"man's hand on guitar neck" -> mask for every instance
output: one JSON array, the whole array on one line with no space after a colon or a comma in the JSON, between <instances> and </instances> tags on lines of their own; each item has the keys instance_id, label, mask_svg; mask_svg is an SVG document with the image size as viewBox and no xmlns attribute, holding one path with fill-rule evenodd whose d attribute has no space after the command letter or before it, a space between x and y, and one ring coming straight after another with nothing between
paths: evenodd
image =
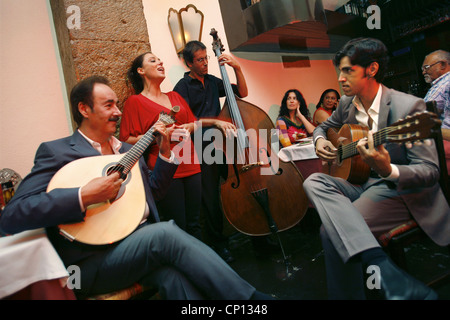
<instances>
[{"instance_id":1,"label":"man's hand on guitar neck","mask_svg":"<svg viewBox=\"0 0 450 320\"><path fill-rule=\"evenodd\" d=\"M320 158L325 161L332 161L336 159L337 153L337 148L328 140L322 137L319 137L316 142L315 145L316 155Z\"/></svg>"},{"instance_id":2,"label":"man's hand on guitar neck","mask_svg":"<svg viewBox=\"0 0 450 320\"><path fill-rule=\"evenodd\" d=\"M374 146L373 136L372 132L368 132L367 138L360 139L357 144L356 147L360 155L362 160L368 164L380 177L387 177L391 174L392 170L391 163L391 159L389 154L382 144L377 147Z\"/></svg>"}]
</instances>

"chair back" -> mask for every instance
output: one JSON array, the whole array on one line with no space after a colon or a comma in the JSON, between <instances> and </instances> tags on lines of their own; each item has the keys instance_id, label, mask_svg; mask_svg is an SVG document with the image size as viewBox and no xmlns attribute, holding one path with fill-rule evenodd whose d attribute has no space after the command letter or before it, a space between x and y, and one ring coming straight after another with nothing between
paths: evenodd
<instances>
[{"instance_id":1,"label":"chair back","mask_svg":"<svg viewBox=\"0 0 450 320\"><path fill-rule=\"evenodd\" d=\"M448 203L450 204L448 180L449 179L446 162L444 145L443 142L442 131L438 129L433 136L437 150L439 159L440 173L440 177L439 181L443 192L446 198ZM426 104L426 108L428 112L432 112L438 115L439 114L436 105L436 101L427 101Z\"/></svg>"}]
</instances>

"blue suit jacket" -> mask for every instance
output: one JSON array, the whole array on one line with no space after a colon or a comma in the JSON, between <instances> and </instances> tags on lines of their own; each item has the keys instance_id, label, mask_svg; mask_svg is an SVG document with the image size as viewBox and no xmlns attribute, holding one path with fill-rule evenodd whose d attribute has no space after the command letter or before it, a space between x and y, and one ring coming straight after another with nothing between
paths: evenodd
<instances>
[{"instance_id":1,"label":"blue suit jacket","mask_svg":"<svg viewBox=\"0 0 450 320\"><path fill-rule=\"evenodd\" d=\"M100 155L77 130L72 136L49 142L42 143L36 153L34 166L30 174L21 182L15 195L5 208L0 218L0 228L7 233L16 233L26 230L45 227L50 240L66 265L76 264L87 257L99 252L99 246L90 246L68 241L60 235L56 226L65 223L82 221L85 213L81 211L78 195L78 188L55 189L47 193L47 187L54 174L67 163L81 158ZM159 159L152 173L148 169L142 157L139 162L145 189L147 202L151 212L149 218L152 222L159 221L155 200L162 198L165 194L175 172L178 166ZM132 146L124 142L119 152L123 153L129 150Z\"/></svg>"}]
</instances>

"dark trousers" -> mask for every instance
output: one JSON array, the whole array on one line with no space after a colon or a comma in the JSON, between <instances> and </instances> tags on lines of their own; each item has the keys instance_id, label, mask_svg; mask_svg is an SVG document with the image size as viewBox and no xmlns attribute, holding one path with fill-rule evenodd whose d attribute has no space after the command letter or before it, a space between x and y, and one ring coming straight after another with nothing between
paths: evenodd
<instances>
[{"instance_id":1,"label":"dark trousers","mask_svg":"<svg viewBox=\"0 0 450 320\"><path fill-rule=\"evenodd\" d=\"M195 143L196 152L201 155L201 182L202 186L201 191L201 210L204 220L204 239L207 244L219 249L225 247L227 244L227 238L223 234L224 225L223 224L224 214L222 210L220 195L220 182L221 176L226 175L227 166L226 163L225 156L221 150L211 148L212 141L202 141L202 143ZM212 155L212 159L215 159L214 163L204 158ZM221 161L216 160L221 159Z\"/></svg>"},{"instance_id":2,"label":"dark trousers","mask_svg":"<svg viewBox=\"0 0 450 320\"><path fill-rule=\"evenodd\" d=\"M113 291L131 286L136 281L146 286L156 286L162 298L172 300L185 299L189 300L200 299L236 300L249 299L256 289L243 279L208 246L178 228L173 221L142 225L129 236L116 244L101 248L91 257L82 261L78 264L81 269L81 291L90 289L89 294L99 294ZM88 278L94 279L89 285L82 282Z\"/></svg>"},{"instance_id":3,"label":"dark trousers","mask_svg":"<svg viewBox=\"0 0 450 320\"><path fill-rule=\"evenodd\" d=\"M220 178L221 166L226 166L219 164L212 164L208 165L203 163L201 166L202 174L202 198L201 205L204 218L204 225L205 241L212 246L221 248L227 245L227 239L223 234L223 214L220 197Z\"/></svg>"},{"instance_id":4,"label":"dark trousers","mask_svg":"<svg viewBox=\"0 0 450 320\"><path fill-rule=\"evenodd\" d=\"M173 179L170 185L165 198L157 202L158 210L162 220L168 221L172 219L179 227L198 239L202 241L202 235L200 222L201 202L201 195L202 181L201 174L198 173L188 177Z\"/></svg>"}]
</instances>

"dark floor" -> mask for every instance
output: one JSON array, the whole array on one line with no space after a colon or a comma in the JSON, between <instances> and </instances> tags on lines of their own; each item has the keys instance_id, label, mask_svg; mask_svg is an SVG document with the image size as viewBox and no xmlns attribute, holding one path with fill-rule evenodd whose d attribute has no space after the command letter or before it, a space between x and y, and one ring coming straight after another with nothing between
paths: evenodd
<instances>
[{"instance_id":1,"label":"dark floor","mask_svg":"<svg viewBox=\"0 0 450 320\"><path fill-rule=\"evenodd\" d=\"M285 254L289 258L288 270L284 261L282 251L263 257L256 257L252 242L251 237L234 231L231 226L227 226L230 237L230 249L235 261L229 264L244 278L262 292L273 294L281 300L323 300L327 299L324 258L318 232L320 223L317 213L311 208L303 220L297 225L288 230L279 233L279 237L283 246ZM426 283L436 276L450 269L450 255L448 249L436 245L427 238L411 245L406 249L409 273L418 279ZM434 288L439 296L439 300L450 300L450 280L444 284ZM368 298L373 300L380 299L379 294L372 292L368 292ZM271 236L271 239L278 241L276 237Z\"/></svg>"}]
</instances>

